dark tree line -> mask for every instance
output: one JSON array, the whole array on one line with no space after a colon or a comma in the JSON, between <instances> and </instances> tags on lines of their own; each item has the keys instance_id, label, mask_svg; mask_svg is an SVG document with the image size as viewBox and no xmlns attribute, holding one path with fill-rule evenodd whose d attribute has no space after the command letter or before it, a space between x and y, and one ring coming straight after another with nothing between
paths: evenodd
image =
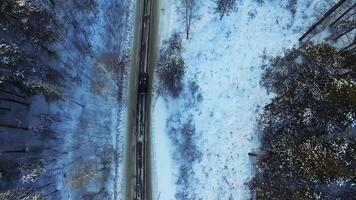
<instances>
[{"instance_id":1,"label":"dark tree line","mask_svg":"<svg viewBox=\"0 0 356 200\"><path fill-rule=\"evenodd\" d=\"M113 146L112 136L117 130L110 127L110 121L105 117L113 111L106 108L96 108L93 102L88 106L75 97L80 96L89 99L105 99L106 106L112 102L117 103L115 96L119 98L125 76L125 68L129 62L125 44L127 38L129 1L110 1L106 3L96 0L2 0L0 4L0 199L103 199L116 195L119 191L112 192L110 188L114 184L112 172L118 173L116 161L121 159L119 137ZM100 31L95 27L100 20ZM78 118L71 118L80 111ZM85 150L90 151L87 155L82 154ZM97 188L91 187L94 182Z\"/></svg>"},{"instance_id":2,"label":"dark tree line","mask_svg":"<svg viewBox=\"0 0 356 200\"><path fill-rule=\"evenodd\" d=\"M61 28L63 28L49 4L44 1L36 0L32 1L14 0L2 0L0 4L0 103L1 110L0 115L0 199L55 199L59 192L56 187L59 170L57 163L65 153L60 148L64 137L53 130L52 124L58 122L57 117L50 114L46 103L39 103L38 99L50 102L64 99L62 94L64 86L62 72L58 71L53 63L48 62L50 56L55 56L48 46L57 41L62 39L63 33Z\"/></svg>"},{"instance_id":3,"label":"dark tree line","mask_svg":"<svg viewBox=\"0 0 356 200\"><path fill-rule=\"evenodd\" d=\"M284 56L274 58L263 75L262 84L267 90L276 94L271 103L266 106L259 123L262 140L261 152L257 157L257 163L258 171L251 184L256 199L352 199L356 193L352 186L355 182L356 174L356 130L354 126L356 115L356 77L355 68L356 54L340 55L335 48L325 45L306 44L298 48L294 48L286 52Z\"/></svg>"}]
</instances>

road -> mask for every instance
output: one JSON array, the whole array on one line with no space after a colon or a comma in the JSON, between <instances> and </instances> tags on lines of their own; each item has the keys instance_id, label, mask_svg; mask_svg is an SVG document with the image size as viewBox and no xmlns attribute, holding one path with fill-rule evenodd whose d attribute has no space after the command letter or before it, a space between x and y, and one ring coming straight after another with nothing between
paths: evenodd
<instances>
[{"instance_id":1,"label":"road","mask_svg":"<svg viewBox=\"0 0 356 200\"><path fill-rule=\"evenodd\" d=\"M158 39L159 5L159 1L155 0L145 0L141 1L137 1L135 30L129 88L128 121L127 134L125 168L125 199L146 200L152 199L151 184L151 149L150 124L153 74L157 56L158 48ZM148 73L148 78L147 93L139 93L138 90L139 75L143 73Z\"/></svg>"}]
</instances>

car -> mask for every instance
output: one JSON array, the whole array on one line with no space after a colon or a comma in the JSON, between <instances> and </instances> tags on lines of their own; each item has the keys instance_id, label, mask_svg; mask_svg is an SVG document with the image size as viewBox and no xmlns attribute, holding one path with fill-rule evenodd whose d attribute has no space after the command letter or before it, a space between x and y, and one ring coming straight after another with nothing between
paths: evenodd
<instances>
[{"instance_id":1,"label":"car","mask_svg":"<svg viewBox=\"0 0 356 200\"><path fill-rule=\"evenodd\" d=\"M148 90L148 73L144 72L142 72L139 74L139 78L138 89L139 94L147 94Z\"/></svg>"}]
</instances>

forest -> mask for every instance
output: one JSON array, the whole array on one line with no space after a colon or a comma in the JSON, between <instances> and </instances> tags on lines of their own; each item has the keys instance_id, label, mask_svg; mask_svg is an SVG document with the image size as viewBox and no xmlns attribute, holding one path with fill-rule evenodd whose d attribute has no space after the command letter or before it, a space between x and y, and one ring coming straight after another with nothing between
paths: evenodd
<instances>
[{"instance_id":1,"label":"forest","mask_svg":"<svg viewBox=\"0 0 356 200\"><path fill-rule=\"evenodd\" d=\"M152 147L152 158L146 157L152 164L152 174L142 182L151 186L153 199L207 199L306 200L354 200L356 194L356 20L354 0L212 0L163 0L151 10L157 10L159 21L153 21L145 13L142 18L145 30L148 23L163 33L149 33L149 37L157 34L158 52L148 52L150 40L141 43L134 41L137 23L135 17L143 13L135 13L137 0L0 0L0 200L83 199L87 200L122 199L127 185L132 184L124 178L133 176L125 171L125 151L136 151L125 143L130 132L126 126L133 120L128 117L138 114L128 108L130 71L136 64L134 48L134 44L147 48L147 55L157 55L157 61L147 60L154 74L147 74L149 82L153 81L152 104L140 114L149 114L149 143Z\"/></svg>"},{"instance_id":2,"label":"forest","mask_svg":"<svg viewBox=\"0 0 356 200\"><path fill-rule=\"evenodd\" d=\"M110 1L102 2L94 0L72 0L68 1L48 0L1 0L0 5L0 199L90 199L117 198L122 190L122 175L123 145L120 129L124 107L122 99L126 92L126 82L129 49L127 49L130 38L127 36L131 28L129 21L131 4L127 1Z\"/></svg>"},{"instance_id":3,"label":"forest","mask_svg":"<svg viewBox=\"0 0 356 200\"><path fill-rule=\"evenodd\" d=\"M355 22L352 11L356 4L349 1L341 0L330 6L299 39L299 45L286 51L283 56L278 56L270 59L270 65L265 68L260 84L269 92L275 94L271 103L266 106L258 121L258 131L261 136L261 145L260 154L256 155L257 174L250 183L256 199L352 199L356 194L354 187L356 179L356 81L356 62L354 26ZM312 38L320 35L326 29L329 33L321 42L313 43Z\"/></svg>"},{"instance_id":4,"label":"forest","mask_svg":"<svg viewBox=\"0 0 356 200\"><path fill-rule=\"evenodd\" d=\"M284 56L280 56L272 59L271 66L265 69L261 83L268 91L276 94L271 103L266 106L259 122L262 143L261 152L257 157L257 173L250 185L256 193L256 199L352 199L356 194L354 188L356 172L356 131L355 127L356 107L356 76L355 72L356 62L356 54L352 53L341 54L334 48L328 45L307 43L298 48L294 48L286 52Z\"/></svg>"}]
</instances>

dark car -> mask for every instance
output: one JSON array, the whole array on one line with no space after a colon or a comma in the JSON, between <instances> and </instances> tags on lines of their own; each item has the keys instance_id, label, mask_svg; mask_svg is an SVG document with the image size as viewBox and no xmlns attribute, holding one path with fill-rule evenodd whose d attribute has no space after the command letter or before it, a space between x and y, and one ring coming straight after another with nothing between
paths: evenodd
<instances>
[{"instance_id":1,"label":"dark car","mask_svg":"<svg viewBox=\"0 0 356 200\"><path fill-rule=\"evenodd\" d=\"M138 91L140 94L147 94L148 90L148 73L142 72L139 74L139 78Z\"/></svg>"}]
</instances>

